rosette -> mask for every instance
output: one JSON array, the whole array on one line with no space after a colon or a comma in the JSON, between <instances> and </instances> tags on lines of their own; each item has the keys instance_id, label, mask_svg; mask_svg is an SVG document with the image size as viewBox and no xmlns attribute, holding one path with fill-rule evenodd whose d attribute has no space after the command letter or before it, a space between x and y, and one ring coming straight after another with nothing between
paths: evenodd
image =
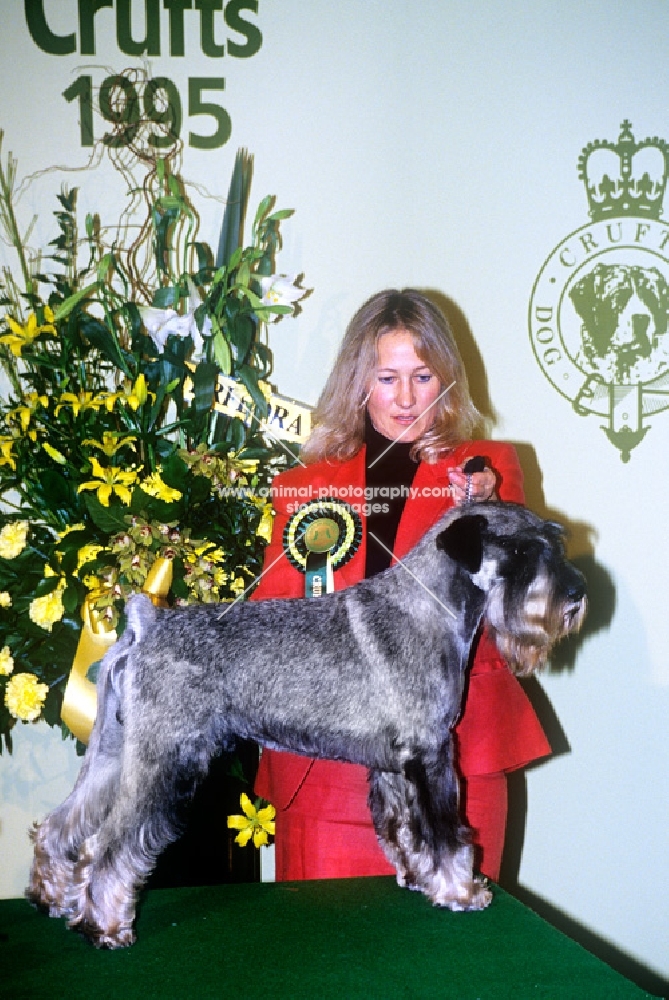
<instances>
[{"instance_id":1,"label":"rosette","mask_svg":"<svg viewBox=\"0 0 669 1000\"><path fill-rule=\"evenodd\" d=\"M348 562L358 549L362 536L362 523L359 515L347 504L331 497L325 497L305 504L292 516L285 527L282 541L284 549L292 565L305 575L305 597L317 597L334 590L333 572Z\"/></svg>"}]
</instances>

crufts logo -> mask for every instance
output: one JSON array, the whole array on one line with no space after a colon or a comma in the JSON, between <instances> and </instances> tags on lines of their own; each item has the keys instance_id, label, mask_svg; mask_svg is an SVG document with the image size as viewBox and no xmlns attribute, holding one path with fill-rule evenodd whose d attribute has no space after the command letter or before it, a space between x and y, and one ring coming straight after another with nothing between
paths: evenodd
<instances>
[{"instance_id":1,"label":"crufts logo","mask_svg":"<svg viewBox=\"0 0 669 1000\"><path fill-rule=\"evenodd\" d=\"M636 143L629 120L623 122L618 143L597 140L585 147L579 160L579 176L586 186L591 222L570 234L551 253L537 277L530 302L529 321L532 346L544 374L581 416L593 414L606 419L603 429L625 462L648 431L651 416L669 407L669 226L660 219L669 169L669 144L655 136Z\"/></svg>"}]
</instances>

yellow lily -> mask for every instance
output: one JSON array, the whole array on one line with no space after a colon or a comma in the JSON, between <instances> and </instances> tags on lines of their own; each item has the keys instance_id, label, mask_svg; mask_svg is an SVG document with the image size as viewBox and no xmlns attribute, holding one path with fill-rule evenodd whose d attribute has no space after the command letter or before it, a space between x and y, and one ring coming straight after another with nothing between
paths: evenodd
<instances>
[{"instance_id":1,"label":"yellow lily","mask_svg":"<svg viewBox=\"0 0 669 1000\"><path fill-rule=\"evenodd\" d=\"M12 333L0 335L0 342L7 346L15 357L21 357L23 348L30 346L39 335L44 332L55 333L55 326L53 325L54 315L49 306L44 307L44 316L47 322L42 324L38 324L36 314L32 312L23 326L8 315L4 317Z\"/></svg>"},{"instance_id":2,"label":"yellow lily","mask_svg":"<svg viewBox=\"0 0 669 1000\"><path fill-rule=\"evenodd\" d=\"M21 425L21 429L24 434L27 432L32 416L39 406L48 407L48 398L35 392L25 393L23 405L18 406L9 411L7 415L8 421L17 417Z\"/></svg>"},{"instance_id":3,"label":"yellow lily","mask_svg":"<svg viewBox=\"0 0 669 1000\"><path fill-rule=\"evenodd\" d=\"M244 847L253 836L254 847L258 848L268 843L268 836L275 835L275 819L276 811L274 806L269 804L261 808L256 808L245 793L241 793L240 801L241 807L245 815L236 815L228 816L227 821L228 828L240 831L235 838L235 842Z\"/></svg>"},{"instance_id":4,"label":"yellow lily","mask_svg":"<svg viewBox=\"0 0 669 1000\"><path fill-rule=\"evenodd\" d=\"M15 459L11 453L14 443L13 437L3 436L0 439L0 466L5 465L9 465L14 471L17 468Z\"/></svg>"},{"instance_id":5,"label":"yellow lily","mask_svg":"<svg viewBox=\"0 0 669 1000\"><path fill-rule=\"evenodd\" d=\"M45 452L55 461L59 464L62 465L66 464L66 459L64 455L59 451L48 443L44 442L42 446Z\"/></svg>"},{"instance_id":6,"label":"yellow lily","mask_svg":"<svg viewBox=\"0 0 669 1000\"><path fill-rule=\"evenodd\" d=\"M140 374L131 387L126 385L122 395L118 393L120 401L126 403L135 411L146 402L149 396L155 399L155 393L149 392L144 374Z\"/></svg>"},{"instance_id":7,"label":"yellow lily","mask_svg":"<svg viewBox=\"0 0 669 1000\"><path fill-rule=\"evenodd\" d=\"M149 495L157 498L169 503L179 500L183 495L179 490L169 487L162 479L159 471L155 471L141 483L142 490Z\"/></svg>"},{"instance_id":8,"label":"yellow lily","mask_svg":"<svg viewBox=\"0 0 669 1000\"><path fill-rule=\"evenodd\" d=\"M117 433L104 431L102 441L91 439L82 440L82 444L97 448L103 452L106 456L111 457L125 445L133 442L137 440L136 436L126 436L121 438Z\"/></svg>"},{"instance_id":9,"label":"yellow lily","mask_svg":"<svg viewBox=\"0 0 669 1000\"><path fill-rule=\"evenodd\" d=\"M127 505L131 503L132 494L129 488L137 482L139 470L125 471L117 467L103 468L95 457L90 458L92 469L95 479L79 485L78 492L85 490L93 490L97 492L98 499L102 505L109 506L110 499L114 493Z\"/></svg>"},{"instance_id":10,"label":"yellow lily","mask_svg":"<svg viewBox=\"0 0 669 1000\"><path fill-rule=\"evenodd\" d=\"M108 392L104 392L99 394L94 398L99 407L105 406L108 412L112 412L117 401L125 398L125 394L122 392L116 392L112 393Z\"/></svg>"},{"instance_id":11,"label":"yellow lily","mask_svg":"<svg viewBox=\"0 0 669 1000\"><path fill-rule=\"evenodd\" d=\"M101 393L95 398L99 406L104 405L110 413L118 402L124 405L128 405L135 411L146 402L149 396L155 399L155 394L149 391L147 385L145 376L142 374L132 383L126 381L123 386L121 391L110 393Z\"/></svg>"},{"instance_id":12,"label":"yellow lily","mask_svg":"<svg viewBox=\"0 0 669 1000\"><path fill-rule=\"evenodd\" d=\"M62 408L69 405L72 409L76 417L81 410L91 409L98 410L101 404L97 396L93 396L92 392L81 392L77 394L65 392L61 394L58 404L55 409L55 415L57 416Z\"/></svg>"}]
</instances>

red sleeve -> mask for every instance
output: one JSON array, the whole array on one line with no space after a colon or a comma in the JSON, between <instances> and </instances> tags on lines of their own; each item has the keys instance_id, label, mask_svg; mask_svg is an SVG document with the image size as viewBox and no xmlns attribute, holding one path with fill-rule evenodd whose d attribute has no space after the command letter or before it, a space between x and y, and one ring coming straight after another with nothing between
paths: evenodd
<instances>
[{"instance_id":1,"label":"red sleeve","mask_svg":"<svg viewBox=\"0 0 669 1000\"><path fill-rule=\"evenodd\" d=\"M523 484L523 472L515 449L512 445L502 442L487 442L490 466L498 477L497 490L499 499L508 502L524 504L525 498Z\"/></svg>"}]
</instances>

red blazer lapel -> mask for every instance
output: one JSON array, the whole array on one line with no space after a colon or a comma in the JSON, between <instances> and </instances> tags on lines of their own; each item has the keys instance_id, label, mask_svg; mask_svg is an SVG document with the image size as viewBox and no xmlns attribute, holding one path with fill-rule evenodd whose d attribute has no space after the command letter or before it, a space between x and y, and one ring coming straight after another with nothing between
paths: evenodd
<instances>
[{"instance_id":1,"label":"red blazer lapel","mask_svg":"<svg viewBox=\"0 0 669 1000\"><path fill-rule=\"evenodd\" d=\"M365 446L347 462L332 467L333 471L330 484L333 488L335 497L350 505L358 512L362 522L362 541L357 551L350 561L334 574L335 590L341 590L363 579L365 574L366 548L366 518L364 513L365 459Z\"/></svg>"},{"instance_id":2,"label":"red blazer lapel","mask_svg":"<svg viewBox=\"0 0 669 1000\"><path fill-rule=\"evenodd\" d=\"M399 558L405 556L417 543L431 526L448 510L453 506L447 470L458 463L449 461L440 461L432 465L421 463L418 468L411 489L411 495L407 500L399 524L394 547L394 554Z\"/></svg>"}]
</instances>

